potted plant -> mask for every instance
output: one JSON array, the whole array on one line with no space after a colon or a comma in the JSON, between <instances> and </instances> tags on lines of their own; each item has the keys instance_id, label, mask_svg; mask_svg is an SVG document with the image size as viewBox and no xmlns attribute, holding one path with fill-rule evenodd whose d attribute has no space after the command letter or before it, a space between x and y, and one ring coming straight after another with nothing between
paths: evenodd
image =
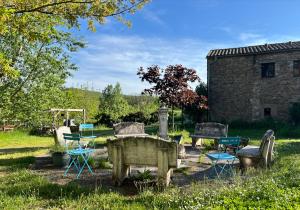
<instances>
[{"instance_id":1,"label":"potted plant","mask_svg":"<svg viewBox=\"0 0 300 210\"><path fill-rule=\"evenodd\" d=\"M69 161L69 157L67 153L66 152L66 148L62 146L58 145L54 145L50 150L51 154L52 152L52 157L53 165L59 167L64 167L68 165Z\"/></svg>"}]
</instances>

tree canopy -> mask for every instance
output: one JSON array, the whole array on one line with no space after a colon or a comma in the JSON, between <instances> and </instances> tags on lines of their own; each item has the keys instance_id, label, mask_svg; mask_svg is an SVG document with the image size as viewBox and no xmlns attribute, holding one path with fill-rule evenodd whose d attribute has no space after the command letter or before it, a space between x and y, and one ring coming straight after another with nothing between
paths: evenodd
<instances>
[{"instance_id":1,"label":"tree canopy","mask_svg":"<svg viewBox=\"0 0 300 210\"><path fill-rule=\"evenodd\" d=\"M22 42L55 44L52 39L56 37L66 29L73 27L80 28L80 20L84 19L88 21L89 30L95 30L94 23L104 24L107 17L114 17L118 20L130 25L130 23L124 19L124 14L133 13L138 9L142 8L144 4L148 2L148 0L0 0L0 39L13 36L14 37L19 36L20 38L14 47L16 47L13 56L8 56L5 51L0 51L0 80L18 77L20 75L19 70L17 65L15 65L15 61L20 57L19 53L25 49L22 49Z\"/></svg>"},{"instance_id":2,"label":"tree canopy","mask_svg":"<svg viewBox=\"0 0 300 210\"><path fill-rule=\"evenodd\" d=\"M149 0L0 0L0 119L18 119L24 121L28 121L39 123L42 111L53 107L60 108L66 108L71 105L70 101L72 98L64 90L64 85L66 80L77 68L70 60L70 53L79 49L85 46L84 41L72 35L69 29L74 28L79 29L84 20L88 21L88 26L91 31L95 30L94 23L104 24L107 17L115 17L117 20L129 25L131 24L125 19L125 15L133 13L138 9L142 8Z\"/></svg>"},{"instance_id":3,"label":"tree canopy","mask_svg":"<svg viewBox=\"0 0 300 210\"><path fill-rule=\"evenodd\" d=\"M101 95L100 96L99 114L104 114L110 117L113 122L117 122L119 120L130 112L130 108L127 101L126 100L122 94L121 86L118 82L115 86L111 85L109 85L103 90Z\"/></svg>"}]
</instances>

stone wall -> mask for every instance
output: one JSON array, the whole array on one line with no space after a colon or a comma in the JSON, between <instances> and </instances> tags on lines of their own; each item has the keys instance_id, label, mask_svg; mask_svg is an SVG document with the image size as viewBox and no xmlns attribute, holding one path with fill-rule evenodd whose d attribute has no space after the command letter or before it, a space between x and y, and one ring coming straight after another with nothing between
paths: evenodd
<instances>
[{"instance_id":1,"label":"stone wall","mask_svg":"<svg viewBox=\"0 0 300 210\"><path fill-rule=\"evenodd\" d=\"M300 60L300 52L289 52L255 55L250 55L229 57L209 58L207 62L208 74L209 101L210 115L212 121L230 121L239 119L249 121L264 119L264 108L271 108L272 117L276 119L285 120L289 120L289 106L294 102L300 102L300 77L294 77L293 72L293 60ZM275 77L271 78L261 78L261 63L275 62Z\"/></svg>"}]
</instances>

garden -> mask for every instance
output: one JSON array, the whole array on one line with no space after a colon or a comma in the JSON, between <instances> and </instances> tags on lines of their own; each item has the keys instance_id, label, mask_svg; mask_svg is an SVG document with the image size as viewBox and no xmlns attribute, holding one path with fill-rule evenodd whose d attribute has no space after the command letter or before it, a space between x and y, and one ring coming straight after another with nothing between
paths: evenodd
<instances>
[{"instance_id":1,"label":"garden","mask_svg":"<svg viewBox=\"0 0 300 210\"><path fill-rule=\"evenodd\" d=\"M141 11L145 11L145 16L138 16L164 26L162 21L144 7L150 4L150 0L108 0L104 1L50 0L0 1L0 209L168 209L300 209L300 103L295 102L284 114L289 115L288 121L282 122L272 118L270 106L262 119L254 122L224 119L212 123L208 96L208 85L197 75L204 73L180 64L167 64L158 61L171 62L178 61L156 54L161 50L152 48L148 52L136 47L145 43L139 36L128 39L120 37L100 36L108 45L98 47L98 37L88 43L80 35L88 35L93 38L92 32L118 29L126 26L131 27L131 16ZM184 62L189 56L181 56L173 39L172 47L161 47L163 53L172 51ZM122 59L126 56L139 61L143 55L147 62L135 62L129 67L124 64L131 63ZM192 51L198 52L195 47L186 47L190 40L183 37L184 53ZM120 50L122 43L139 55L135 58L132 53ZM85 80L98 77L98 89ZM112 61L108 50L115 50L110 44L117 46L117 53ZM106 52L104 57L92 57L100 48ZM133 87L135 92L122 93L121 83L124 88ZM248 157L242 155L247 148L256 154ZM83 66L84 53L88 55L89 66ZM106 66L91 64L96 60L106 61ZM72 81L78 85L69 85L78 70L83 73ZM151 45L157 42L156 46L164 43L159 39L151 39ZM254 34L245 34L240 38L247 37L261 37ZM89 44L90 50L76 54ZM110 66L117 62L117 70ZM192 58L193 64L202 63ZM98 28L106 24L110 28ZM103 79L104 73L110 75Z\"/></svg>"},{"instance_id":2,"label":"garden","mask_svg":"<svg viewBox=\"0 0 300 210\"><path fill-rule=\"evenodd\" d=\"M32 168L36 157L47 154L53 145L53 137L43 137L31 135L25 130L0 133L1 143L1 167L0 204L2 209L31 209L40 208L55 209L59 208L70 209L196 209L205 209L209 208L218 209L228 208L235 209L261 208L284 209L288 208L293 209L299 208L299 177L300 166L299 157L300 151L299 140L285 137L285 132L279 129L277 132L275 149L276 153L275 162L270 169L250 169L245 174L223 179L204 179L200 181L196 181L184 186L177 186L173 184L163 190L159 190L149 187L132 194L123 191L118 188L104 186L102 176L94 175L98 178L87 177L93 181L87 184L73 178L64 183L56 182L40 171ZM229 136L246 135L251 138L250 144L258 144L260 136L264 133L265 129L238 128L240 129L229 129ZM113 134L111 129L98 127L97 131L102 137L95 139L99 145L104 144L107 137ZM192 139L188 137L189 130L175 132L174 134L183 133L185 143L190 143ZM176 172L190 177L189 171L185 169ZM148 133L154 132L157 128L153 127L145 128ZM100 171L110 166L98 165Z\"/></svg>"}]
</instances>

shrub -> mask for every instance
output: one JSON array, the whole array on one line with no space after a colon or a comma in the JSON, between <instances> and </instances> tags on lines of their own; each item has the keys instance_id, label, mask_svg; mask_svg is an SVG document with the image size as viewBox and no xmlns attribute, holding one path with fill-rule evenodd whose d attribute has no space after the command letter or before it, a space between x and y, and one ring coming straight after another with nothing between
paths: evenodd
<instances>
[{"instance_id":1,"label":"shrub","mask_svg":"<svg viewBox=\"0 0 300 210\"><path fill-rule=\"evenodd\" d=\"M114 122L112 120L110 115L103 113L99 114L94 118L98 121L97 122L96 124L107 125L105 126L111 127L112 127L112 126Z\"/></svg>"}]
</instances>

